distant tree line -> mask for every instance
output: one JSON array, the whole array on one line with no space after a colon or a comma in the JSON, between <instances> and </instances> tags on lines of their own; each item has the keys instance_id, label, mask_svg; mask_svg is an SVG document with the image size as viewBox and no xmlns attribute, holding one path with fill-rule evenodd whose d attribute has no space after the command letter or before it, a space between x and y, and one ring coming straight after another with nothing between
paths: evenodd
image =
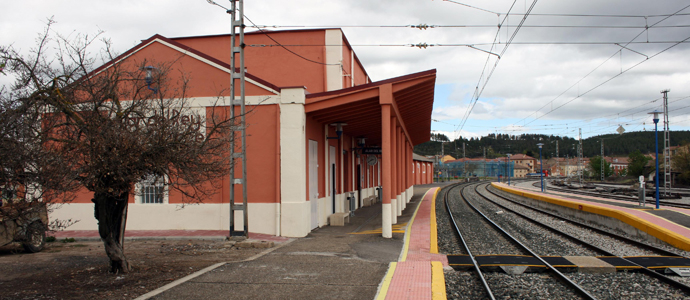
<instances>
[{"instance_id":1,"label":"distant tree line","mask_svg":"<svg viewBox=\"0 0 690 300\"><path fill-rule=\"evenodd\" d=\"M540 134L527 134L513 135L493 133L479 138L469 138L461 137L452 141L442 134L432 134L431 141L415 146L414 152L421 155L439 155L443 144L443 153L458 158L463 158L463 142L465 146L465 156L471 158L483 157L485 152L487 158L503 157L507 154L526 154L537 158L539 154L538 142L544 144L542 150L543 158L556 157L556 145L558 140L558 157L576 157L578 140L574 138ZM590 137L583 140L583 156L588 157L601 156L601 139L604 139L604 152L605 157L616 156L627 156L636 150L644 154L654 153L654 131L650 132L635 132L625 133L621 135L613 134ZM690 140L690 131L670 131L671 146L680 145ZM659 148L663 150L663 134L659 133Z\"/></svg>"}]
</instances>

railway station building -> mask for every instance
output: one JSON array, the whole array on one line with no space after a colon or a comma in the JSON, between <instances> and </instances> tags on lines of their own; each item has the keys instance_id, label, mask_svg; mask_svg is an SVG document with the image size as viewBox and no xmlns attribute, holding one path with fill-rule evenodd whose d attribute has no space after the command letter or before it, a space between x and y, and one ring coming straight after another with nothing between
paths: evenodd
<instances>
[{"instance_id":1,"label":"railway station building","mask_svg":"<svg viewBox=\"0 0 690 300\"><path fill-rule=\"evenodd\" d=\"M338 215L378 201L382 202L382 233L384 237L392 237L392 227L411 198L414 184L432 183L433 163L413 154L413 146L429 140L436 73L433 69L373 82L340 29L311 29L245 33L246 98L247 164L248 228L250 232L292 237L306 236L313 229L330 224ZM172 72L184 72L188 77L187 97L193 108L204 116L221 97L229 104L231 36L227 35L199 36L172 38L154 35L101 67L106 68L129 61L167 62ZM199 204L183 206L182 195L155 182L143 182L137 185L129 201L127 230L227 230L229 226L230 175L218 184L218 193ZM73 202L62 205L51 214L51 218L79 220L68 230L93 230L97 228L91 194L81 191ZM236 226L243 224L242 212L236 212ZM241 188L235 188L235 202L241 202ZM238 166L235 177L240 177ZM275 42L286 45L290 51Z\"/></svg>"}]
</instances>

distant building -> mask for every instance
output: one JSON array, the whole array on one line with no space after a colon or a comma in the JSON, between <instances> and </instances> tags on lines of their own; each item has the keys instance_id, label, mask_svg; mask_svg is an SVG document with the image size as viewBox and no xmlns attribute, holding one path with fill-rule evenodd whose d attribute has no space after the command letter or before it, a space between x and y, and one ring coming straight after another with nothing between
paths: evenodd
<instances>
[{"instance_id":1,"label":"distant building","mask_svg":"<svg viewBox=\"0 0 690 300\"><path fill-rule=\"evenodd\" d=\"M537 168L538 166L538 160L530 156L523 154L516 154L511 156L510 160L514 162L516 166L520 165L525 166L529 169L529 173L539 172Z\"/></svg>"},{"instance_id":2,"label":"distant building","mask_svg":"<svg viewBox=\"0 0 690 300\"><path fill-rule=\"evenodd\" d=\"M610 163L613 171L613 176L619 176L622 171L627 170L629 164L628 157L605 157L606 162Z\"/></svg>"},{"instance_id":3,"label":"distant building","mask_svg":"<svg viewBox=\"0 0 690 300\"><path fill-rule=\"evenodd\" d=\"M514 170L514 175L512 176L519 178L524 178L528 174L530 170L527 166L521 165L515 165Z\"/></svg>"}]
</instances>

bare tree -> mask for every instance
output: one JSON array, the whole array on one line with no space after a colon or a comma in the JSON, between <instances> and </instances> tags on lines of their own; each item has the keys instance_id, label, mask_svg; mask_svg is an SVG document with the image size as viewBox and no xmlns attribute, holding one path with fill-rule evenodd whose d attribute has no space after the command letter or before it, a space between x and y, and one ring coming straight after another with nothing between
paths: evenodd
<instances>
[{"instance_id":1,"label":"bare tree","mask_svg":"<svg viewBox=\"0 0 690 300\"><path fill-rule=\"evenodd\" d=\"M233 145L230 132L235 124L224 107L213 107L194 108L187 94L189 77L176 68L177 61L153 62L155 61L115 60L107 40L99 56L93 56L89 50L98 37L79 35L71 39L57 35L54 39L47 29L39 40L38 46L28 55L21 54L9 47L0 48L5 67L4 72L17 78L6 97L14 106L27 108L23 117L32 122L40 121L33 132L37 139L31 143L42 154L60 163L68 174L64 181L74 190L73 182L92 192L99 233L111 262L111 272L129 272L131 267L124 254L123 245L129 197L135 193L135 184L144 180L153 180L180 192L186 202L199 202L218 188L212 184L228 172L231 161L226 150ZM37 169L53 166L40 161L36 161ZM49 44L56 50L49 55L47 51ZM102 62L113 62L96 69ZM46 173L43 177L53 177L54 173ZM40 183L48 180L41 178Z\"/></svg>"}]
</instances>

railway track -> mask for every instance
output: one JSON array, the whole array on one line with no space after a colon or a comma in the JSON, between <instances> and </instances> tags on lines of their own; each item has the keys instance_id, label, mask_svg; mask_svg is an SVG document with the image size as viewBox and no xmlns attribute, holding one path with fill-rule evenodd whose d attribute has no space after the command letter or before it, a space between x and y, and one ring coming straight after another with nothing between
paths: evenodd
<instances>
[{"instance_id":1,"label":"railway track","mask_svg":"<svg viewBox=\"0 0 690 300\"><path fill-rule=\"evenodd\" d=\"M463 249L452 252L471 257L471 267L462 268L454 273L446 273L449 298L470 299L481 297L491 299L499 298L584 299L619 299L623 298L656 299L687 299L690 295L690 287L658 272L628 259L630 255L679 257L680 249L676 252L637 241L578 222L571 221L545 211L518 212L514 207L520 207L525 210L524 204L500 195L485 183L475 184L456 184L443 190L443 202L453 223ZM617 259L635 267L635 271L622 271L604 274L570 273L574 269L547 263L553 259L553 253L568 252L564 247L577 248L569 255L583 255L592 257ZM542 260L538 263L544 266L544 273L505 274L497 268L487 268L487 253L523 256ZM500 235L524 252L508 251L498 252L494 249L512 249L507 246L496 247L506 242L484 237L484 247L472 240L488 227L467 216L469 209L482 218L488 217L494 220L486 221L492 229L502 227ZM474 285L474 291L466 292L470 288L462 287L460 292L455 292L455 287L448 285ZM458 213L457 203L451 206L452 201L463 203L468 208ZM539 289L538 294L525 292L525 284L531 289ZM563 230L564 226L577 227L577 229ZM549 234L533 233L547 230ZM511 225L516 218L522 220ZM573 235L572 230L581 232ZM604 238L611 242L601 242ZM586 237L597 236L591 240ZM520 224L528 222L532 225ZM457 220L458 214L462 220ZM449 255L449 261L454 255ZM436 210L442 209L437 205ZM463 296L469 294L474 297Z\"/></svg>"},{"instance_id":2,"label":"railway track","mask_svg":"<svg viewBox=\"0 0 690 300\"><path fill-rule=\"evenodd\" d=\"M606 256L613 257L624 260L627 264L637 266L640 271L647 275L670 285L684 292L685 294L690 295L690 286L675 280L645 266L639 264L625 257L623 253L615 251L617 249L607 249L568 233L545 222L538 221L538 220L490 198L480 192L481 187L492 196L506 201L523 208L534 211L535 213L542 214L561 221L570 223L574 226L583 228L600 235L616 240L618 244L626 244L630 246L639 248L659 256L668 257L676 257L683 258L679 254L659 247L628 238L624 236L606 231L600 229L578 221L568 219L547 211L529 206L500 195L494 191L488 189L488 184L482 185L475 185L475 191L486 200L537 225L547 229L563 237L576 242L586 247L602 253Z\"/></svg>"},{"instance_id":3,"label":"railway track","mask_svg":"<svg viewBox=\"0 0 690 300\"><path fill-rule=\"evenodd\" d=\"M618 195L614 195L595 192L591 192L562 188L554 186L548 186L548 190L579 195L598 197L617 200L621 200L630 202L639 203L639 199L637 197ZM666 206L690 209L690 204L687 204L669 201L664 200L660 200L659 203ZM656 204L656 199L645 199L645 203L652 205ZM540 182L535 182L532 186L539 187Z\"/></svg>"},{"instance_id":4,"label":"railway track","mask_svg":"<svg viewBox=\"0 0 690 300\"><path fill-rule=\"evenodd\" d=\"M468 207L489 224L507 240L514 245L521 251L535 258L547 267L549 275L557 281L563 284L562 289L566 289L579 296L576 297L567 297L575 299L597 299L579 285L578 285L521 242L515 238L478 209L471 202L465 195L465 190L470 187L475 185L458 185L452 188L447 189L444 195L444 200L447 211L456 229L456 232L463 244L465 251L472 261L476 276L480 279L485 292L484 297L491 299L496 299L494 295L496 293L503 295L510 294L510 291L503 290L497 291L492 286L486 278L487 277L481 270L477 262L476 256L471 248L471 243L463 237L463 231L458 224L454 216L457 212L452 210L448 195L455 189L461 189L459 193L460 197ZM538 277L532 276L531 280L532 284L539 280L550 281L545 278L540 276ZM481 225L478 224L472 224L473 227ZM567 296L567 291L565 295L560 295L559 297ZM459 208L456 204L453 208ZM492 277L497 277L495 273ZM505 289L507 287L503 286L501 288ZM467 225L466 218L464 223Z\"/></svg>"}]
</instances>

